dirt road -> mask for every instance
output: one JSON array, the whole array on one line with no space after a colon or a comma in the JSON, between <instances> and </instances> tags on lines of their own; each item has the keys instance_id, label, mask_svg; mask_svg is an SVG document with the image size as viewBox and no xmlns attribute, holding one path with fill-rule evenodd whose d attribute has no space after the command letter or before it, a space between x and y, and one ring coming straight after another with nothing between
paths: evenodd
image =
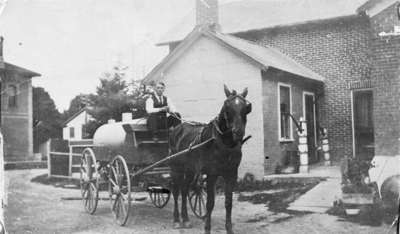
<instances>
[{"instance_id":1,"label":"dirt road","mask_svg":"<svg viewBox=\"0 0 400 234\"><path fill-rule=\"evenodd\" d=\"M126 227L121 227L116 225L110 212L108 201L99 201L98 209L94 216L84 212L81 202L76 200L63 200L62 197L79 197L79 190L72 189L56 188L52 186L29 182L32 178L47 171L41 170L16 170L5 172L9 180L9 202L6 212L6 223L9 233L134 233L181 234L202 233L203 227L203 222L192 215L191 218L194 225L194 229L182 229L176 230L172 229L172 201L163 209L154 208L148 200L141 202L134 202L133 211ZM321 233L387 233L387 226L372 227L339 220L337 217L324 214L311 214L293 215L282 213L271 213L264 204L256 205L246 202L238 202L236 198L234 202L233 220L236 233ZM217 197L212 226L213 233L224 233L224 203L223 197ZM105 193L100 197L106 197Z\"/></svg>"}]
</instances>

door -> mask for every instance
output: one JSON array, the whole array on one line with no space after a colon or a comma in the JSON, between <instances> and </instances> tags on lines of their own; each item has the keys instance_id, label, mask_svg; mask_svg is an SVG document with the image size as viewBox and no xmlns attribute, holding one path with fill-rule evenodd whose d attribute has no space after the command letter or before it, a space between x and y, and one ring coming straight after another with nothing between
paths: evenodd
<instances>
[{"instance_id":1,"label":"door","mask_svg":"<svg viewBox=\"0 0 400 234\"><path fill-rule=\"evenodd\" d=\"M318 159L316 149L316 121L315 100L315 96L313 93L305 92L303 94L303 117L305 118L307 126L307 138L308 150L309 162L310 164L318 162Z\"/></svg>"},{"instance_id":2,"label":"door","mask_svg":"<svg viewBox=\"0 0 400 234\"><path fill-rule=\"evenodd\" d=\"M374 134L373 111L373 95L372 90L360 90L358 91L353 91L353 127L354 131L353 136L353 144L354 156L358 158L367 160L371 160L374 155Z\"/></svg>"}]
</instances>

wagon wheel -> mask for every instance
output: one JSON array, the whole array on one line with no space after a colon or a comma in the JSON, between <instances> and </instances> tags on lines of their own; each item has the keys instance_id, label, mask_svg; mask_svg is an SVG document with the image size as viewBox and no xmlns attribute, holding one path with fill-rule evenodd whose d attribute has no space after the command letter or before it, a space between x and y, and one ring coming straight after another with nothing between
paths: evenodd
<instances>
[{"instance_id":1,"label":"wagon wheel","mask_svg":"<svg viewBox=\"0 0 400 234\"><path fill-rule=\"evenodd\" d=\"M198 180L189 193L189 200L190 206L195 216L201 219L205 218L206 214L206 203L207 199L206 184L206 179L201 176L199 176Z\"/></svg>"},{"instance_id":2,"label":"wagon wheel","mask_svg":"<svg viewBox=\"0 0 400 234\"><path fill-rule=\"evenodd\" d=\"M98 174L95 155L92 149L86 148L82 154L80 168L80 184L82 200L86 211L90 214L94 214L96 210L98 202L98 189L99 187Z\"/></svg>"},{"instance_id":3,"label":"wagon wheel","mask_svg":"<svg viewBox=\"0 0 400 234\"><path fill-rule=\"evenodd\" d=\"M170 190L167 189L162 187L149 187L148 190L150 198L155 207L162 209L168 202L170 198L171 193Z\"/></svg>"},{"instance_id":4,"label":"wagon wheel","mask_svg":"<svg viewBox=\"0 0 400 234\"><path fill-rule=\"evenodd\" d=\"M117 155L110 164L110 171L108 180L109 182L109 193L111 205L111 209L113 213L118 224L122 226L125 225L128 219L131 205L131 184L129 172L128 167L125 160L121 155Z\"/></svg>"}]
</instances>

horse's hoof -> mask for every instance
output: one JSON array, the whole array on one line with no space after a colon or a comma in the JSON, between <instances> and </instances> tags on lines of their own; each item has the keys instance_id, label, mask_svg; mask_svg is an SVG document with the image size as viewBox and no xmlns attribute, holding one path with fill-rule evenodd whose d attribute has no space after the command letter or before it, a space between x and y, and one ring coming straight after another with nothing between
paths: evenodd
<instances>
[{"instance_id":1,"label":"horse's hoof","mask_svg":"<svg viewBox=\"0 0 400 234\"><path fill-rule=\"evenodd\" d=\"M189 221L185 221L184 223L183 221L183 226L182 227L186 229L189 229L193 227L192 223Z\"/></svg>"},{"instance_id":2,"label":"horse's hoof","mask_svg":"<svg viewBox=\"0 0 400 234\"><path fill-rule=\"evenodd\" d=\"M178 229L182 228L181 223L179 222L174 222L173 225L173 229Z\"/></svg>"}]
</instances>

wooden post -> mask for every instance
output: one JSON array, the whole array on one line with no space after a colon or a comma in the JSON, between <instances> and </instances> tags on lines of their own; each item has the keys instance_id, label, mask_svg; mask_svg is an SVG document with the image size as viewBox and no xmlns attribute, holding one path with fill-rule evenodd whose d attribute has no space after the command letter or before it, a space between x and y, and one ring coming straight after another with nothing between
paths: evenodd
<instances>
[{"instance_id":1,"label":"wooden post","mask_svg":"<svg viewBox=\"0 0 400 234\"><path fill-rule=\"evenodd\" d=\"M51 153L50 155L51 149L51 139L48 140L47 151L47 162L48 176L50 179L51 175Z\"/></svg>"},{"instance_id":2,"label":"wooden post","mask_svg":"<svg viewBox=\"0 0 400 234\"><path fill-rule=\"evenodd\" d=\"M322 147L324 158L324 165L327 166L331 166L330 153L329 143L327 129L325 128L323 129L322 138Z\"/></svg>"},{"instance_id":3,"label":"wooden post","mask_svg":"<svg viewBox=\"0 0 400 234\"><path fill-rule=\"evenodd\" d=\"M69 159L68 172L68 176L71 177L72 175L72 164L73 150L73 146L69 146Z\"/></svg>"},{"instance_id":4,"label":"wooden post","mask_svg":"<svg viewBox=\"0 0 400 234\"><path fill-rule=\"evenodd\" d=\"M300 165L299 172L302 173L307 173L309 172L308 165L308 153L307 134L307 129L306 120L302 117L300 117L300 126L303 131L302 132L298 131L299 141L298 148L300 155Z\"/></svg>"}]
</instances>

